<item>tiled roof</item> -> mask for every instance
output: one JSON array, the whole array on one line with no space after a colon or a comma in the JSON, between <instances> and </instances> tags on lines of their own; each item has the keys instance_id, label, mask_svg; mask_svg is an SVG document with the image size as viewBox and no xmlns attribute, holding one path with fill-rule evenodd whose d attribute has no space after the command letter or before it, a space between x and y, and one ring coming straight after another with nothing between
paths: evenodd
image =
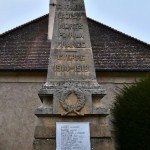
<instances>
[{"instance_id":1,"label":"tiled roof","mask_svg":"<svg viewBox=\"0 0 150 150\"><path fill-rule=\"evenodd\" d=\"M90 33L93 51L94 57L95 66L97 70L108 71L150 71L150 45L147 44L113 29L107 26L97 22L91 19L88 19ZM5 33L0 35L0 71L5 70L5 71L12 70L33 70L38 71L45 70L46 72L48 65L48 60L50 49L50 41L47 40L48 26L48 14L42 17L32 21L26 24L11 30Z\"/></svg>"}]
</instances>

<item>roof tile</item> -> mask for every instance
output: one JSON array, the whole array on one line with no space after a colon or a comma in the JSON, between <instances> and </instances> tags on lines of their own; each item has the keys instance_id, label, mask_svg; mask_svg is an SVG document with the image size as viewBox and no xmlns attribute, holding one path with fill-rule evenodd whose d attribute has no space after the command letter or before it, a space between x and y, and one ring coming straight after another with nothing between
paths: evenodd
<instances>
[{"instance_id":1,"label":"roof tile","mask_svg":"<svg viewBox=\"0 0 150 150\"><path fill-rule=\"evenodd\" d=\"M118 70L126 71L130 70L149 71L150 69L150 45L147 44L129 36L122 33L102 24L90 19L88 19L90 33L93 51L95 65L96 69L109 71ZM0 36L0 70L25 70L23 69L32 70L47 70L48 64L48 59L50 51L50 41L47 40L48 26L48 14L42 17L24 25L5 33Z\"/></svg>"}]
</instances>

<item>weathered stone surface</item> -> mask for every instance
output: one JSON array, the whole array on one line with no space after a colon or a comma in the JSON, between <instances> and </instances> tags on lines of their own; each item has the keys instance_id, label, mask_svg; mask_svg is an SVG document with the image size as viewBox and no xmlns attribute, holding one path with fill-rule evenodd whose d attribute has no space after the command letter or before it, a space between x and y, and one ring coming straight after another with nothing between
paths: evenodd
<instances>
[{"instance_id":1,"label":"weathered stone surface","mask_svg":"<svg viewBox=\"0 0 150 150\"><path fill-rule=\"evenodd\" d=\"M36 139L35 141L34 139L33 148L35 150L56 150L56 140L54 139Z\"/></svg>"},{"instance_id":2,"label":"weathered stone surface","mask_svg":"<svg viewBox=\"0 0 150 150\"><path fill-rule=\"evenodd\" d=\"M53 35L52 41L51 44L51 49L49 66L48 71L47 81L46 85L48 86L51 85L51 81L78 81L95 80L96 78L95 72L92 52L88 26L87 24L87 20L85 12L84 4L84 0L78 0L74 1L64 0L66 1L57 0L56 5L53 7L56 7L55 16Z\"/></svg>"},{"instance_id":3,"label":"weathered stone surface","mask_svg":"<svg viewBox=\"0 0 150 150\"><path fill-rule=\"evenodd\" d=\"M90 125L97 125L99 126L108 124L107 123L107 117L104 115L93 115L85 116L87 115L83 116L69 116L53 115L49 116L41 115L37 117L40 119L38 119L37 126L45 126L43 127L51 126L55 126L56 124L56 122L90 122Z\"/></svg>"},{"instance_id":4,"label":"weathered stone surface","mask_svg":"<svg viewBox=\"0 0 150 150\"><path fill-rule=\"evenodd\" d=\"M55 145L55 138L56 140L58 150L62 149L60 144L62 141L58 133L58 126L56 130L56 123L66 122L71 125L76 122L76 124L85 124L86 121L90 127L90 135L87 131L87 137L88 139L92 138L92 149L112 150L111 140L111 136L107 124L106 117L109 113L109 109L100 103L102 99L106 93L105 89L97 83L90 38L86 15L85 11L84 0L58 0L52 2L54 3L50 5L56 8L52 9L55 10L55 15L52 41L51 42L51 48L49 60L48 72L47 77L47 81L39 92L39 96L43 104L37 109L35 113L39 119L37 125L35 132L35 137L34 150L46 149L56 149ZM82 144L83 144L82 148L90 150L90 145L85 148L85 142L83 139ZM77 145L80 150L79 140Z\"/></svg>"},{"instance_id":5,"label":"weathered stone surface","mask_svg":"<svg viewBox=\"0 0 150 150\"><path fill-rule=\"evenodd\" d=\"M106 138L102 139L92 138L91 141L91 149L94 150L114 150L111 139L110 138ZM56 150L56 140L54 139L36 139L34 142L34 150Z\"/></svg>"},{"instance_id":6,"label":"weathered stone surface","mask_svg":"<svg viewBox=\"0 0 150 150\"><path fill-rule=\"evenodd\" d=\"M97 138L93 139L95 138L91 139L92 146L92 150L114 150L113 144L111 138L95 139Z\"/></svg>"},{"instance_id":7,"label":"weathered stone surface","mask_svg":"<svg viewBox=\"0 0 150 150\"><path fill-rule=\"evenodd\" d=\"M91 45L88 26L87 21L85 10L84 1L82 0L78 0L74 1L70 0L60 1L62 0L54 1L52 6L55 7L55 15L54 23L53 36L51 44L51 50L50 54L47 81L40 91L39 95L43 103L43 105L36 112L36 114L40 113L41 114L48 113L57 114L61 114L62 116L71 115L69 116L76 115L97 114L108 114L108 111L97 108L92 108L92 99L93 95L99 96L103 97L106 93L104 88L97 83ZM48 108L52 108L53 109L52 113L50 110L45 110ZM51 102L51 96L53 100Z\"/></svg>"}]
</instances>

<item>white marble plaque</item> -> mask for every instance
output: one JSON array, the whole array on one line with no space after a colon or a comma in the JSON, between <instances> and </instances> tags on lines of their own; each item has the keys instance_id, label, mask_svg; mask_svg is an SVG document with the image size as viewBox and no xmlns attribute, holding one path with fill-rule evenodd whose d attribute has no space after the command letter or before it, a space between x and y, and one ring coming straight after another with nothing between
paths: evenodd
<instances>
[{"instance_id":1,"label":"white marble plaque","mask_svg":"<svg viewBox=\"0 0 150 150\"><path fill-rule=\"evenodd\" d=\"M62 122L57 122L56 125L56 150L91 150L90 137L90 131L89 124L88 122L80 123Z\"/></svg>"}]
</instances>

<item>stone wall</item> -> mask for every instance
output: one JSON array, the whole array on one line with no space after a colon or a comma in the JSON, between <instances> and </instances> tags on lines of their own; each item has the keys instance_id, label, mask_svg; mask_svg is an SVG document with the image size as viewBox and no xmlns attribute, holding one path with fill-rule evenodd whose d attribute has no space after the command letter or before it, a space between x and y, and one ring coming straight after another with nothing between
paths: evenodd
<instances>
[{"instance_id":1,"label":"stone wall","mask_svg":"<svg viewBox=\"0 0 150 150\"><path fill-rule=\"evenodd\" d=\"M45 84L46 77L46 73L34 72L36 73L23 73L0 73L0 136L1 134L0 143L0 150L30 150L32 147L32 142L33 142L36 117L34 114L35 109L41 104L40 100L38 96L38 91L41 87L44 82ZM105 73L97 73L97 80L105 87L107 91L107 95L102 99L100 104L101 106L105 105L111 108L114 98L114 93L121 87L125 84L132 84L135 80L140 78L146 75L146 73Z\"/></svg>"}]
</instances>

